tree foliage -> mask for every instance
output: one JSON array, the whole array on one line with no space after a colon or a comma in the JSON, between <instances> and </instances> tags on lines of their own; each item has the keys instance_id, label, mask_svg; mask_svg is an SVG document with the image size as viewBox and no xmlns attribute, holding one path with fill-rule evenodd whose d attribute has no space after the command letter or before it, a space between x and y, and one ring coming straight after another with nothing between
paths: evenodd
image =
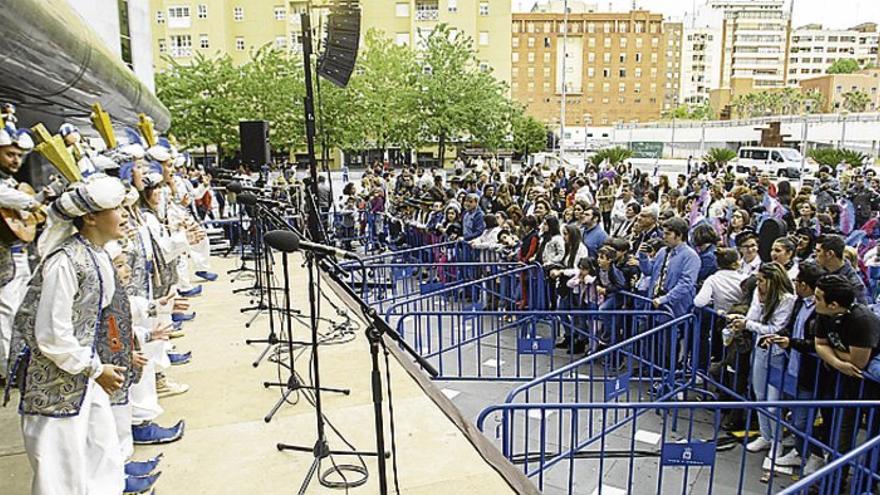
<instances>
[{"instance_id":1,"label":"tree foliage","mask_svg":"<svg viewBox=\"0 0 880 495\"><path fill-rule=\"evenodd\" d=\"M524 114L524 109L510 101L507 88L479 63L472 40L442 23L422 40L420 50L395 44L380 31L372 30L366 33L355 71L345 89L320 80L317 105L318 144L351 152L398 147L404 150L415 150L428 143L438 142L441 161L449 143L475 145L490 150L508 147L529 152L543 149L546 137L543 125ZM157 76L158 95L172 113L172 131L183 145L191 148L215 143L220 150L239 148L237 122L241 120L267 120L270 124L270 138L275 150L292 151L304 145L305 135L302 101L304 93L302 55L267 45L252 52L249 62L236 67L227 55L208 58L198 54L190 65L182 65L169 58L170 68Z\"/></svg>"},{"instance_id":2,"label":"tree foliage","mask_svg":"<svg viewBox=\"0 0 880 495\"><path fill-rule=\"evenodd\" d=\"M727 148L712 147L714 148L709 149L702 159L706 163L720 167L724 166L736 157L737 153Z\"/></svg>"},{"instance_id":3,"label":"tree foliage","mask_svg":"<svg viewBox=\"0 0 880 495\"><path fill-rule=\"evenodd\" d=\"M661 118L666 119L689 120L707 120L715 118L715 113L711 106L707 103L696 105L690 105L684 104L663 112Z\"/></svg>"},{"instance_id":4,"label":"tree foliage","mask_svg":"<svg viewBox=\"0 0 880 495\"><path fill-rule=\"evenodd\" d=\"M632 150L617 146L616 147L606 148L600 150L590 159L593 164L599 163L600 164L606 160L610 165L615 166L634 156Z\"/></svg>"},{"instance_id":5,"label":"tree foliage","mask_svg":"<svg viewBox=\"0 0 880 495\"><path fill-rule=\"evenodd\" d=\"M803 92L795 88L785 88L777 91L761 91L738 95L731 102L731 107L735 116L742 118L783 115L795 115L803 113L815 113L821 111L824 103L824 98L818 90Z\"/></svg>"},{"instance_id":6,"label":"tree foliage","mask_svg":"<svg viewBox=\"0 0 880 495\"><path fill-rule=\"evenodd\" d=\"M864 153L853 150L846 149L824 148L819 148L808 151L808 156L820 165L834 167L841 163L846 163L852 166L861 166L870 157Z\"/></svg>"},{"instance_id":7,"label":"tree foliage","mask_svg":"<svg viewBox=\"0 0 880 495\"><path fill-rule=\"evenodd\" d=\"M858 71L860 68L858 61L850 58L843 58L835 61L829 66L826 72L829 74L849 74Z\"/></svg>"},{"instance_id":8,"label":"tree foliage","mask_svg":"<svg viewBox=\"0 0 880 495\"><path fill-rule=\"evenodd\" d=\"M841 95L843 99L843 107L850 112L862 112L866 111L871 101L871 99L869 95L863 91L859 90L845 92Z\"/></svg>"}]
</instances>

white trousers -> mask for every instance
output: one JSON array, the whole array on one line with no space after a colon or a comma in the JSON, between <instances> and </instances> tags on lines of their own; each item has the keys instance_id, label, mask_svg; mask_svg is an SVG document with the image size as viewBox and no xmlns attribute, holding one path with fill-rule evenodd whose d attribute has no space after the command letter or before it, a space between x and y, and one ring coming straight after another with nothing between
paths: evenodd
<instances>
[{"instance_id":1,"label":"white trousers","mask_svg":"<svg viewBox=\"0 0 880 495\"><path fill-rule=\"evenodd\" d=\"M131 458L134 452L132 432L132 413L131 398L128 403L123 405L115 405L111 407L115 420L116 430L120 448L121 458L124 462Z\"/></svg>"},{"instance_id":2,"label":"white trousers","mask_svg":"<svg viewBox=\"0 0 880 495\"><path fill-rule=\"evenodd\" d=\"M60 418L26 415L22 416L22 430L26 452L34 474L31 495L120 495L124 489L124 470L113 415L108 396L93 379L89 381L83 403L78 416Z\"/></svg>"},{"instance_id":3,"label":"white trousers","mask_svg":"<svg viewBox=\"0 0 880 495\"><path fill-rule=\"evenodd\" d=\"M15 276L8 284L0 288L0 376L6 376L14 318L21 304L26 292L27 284L30 278L30 269L26 253L16 253L12 255L15 266Z\"/></svg>"},{"instance_id":4,"label":"white trousers","mask_svg":"<svg viewBox=\"0 0 880 495\"><path fill-rule=\"evenodd\" d=\"M189 257L185 254L178 257L175 267L177 271L178 279L176 285L176 289L182 291L187 291L193 288L192 282L191 281Z\"/></svg>"},{"instance_id":5,"label":"white trousers","mask_svg":"<svg viewBox=\"0 0 880 495\"><path fill-rule=\"evenodd\" d=\"M170 364L167 355L167 349L171 344L166 341L154 341L146 344L143 350L149 361L144 368L141 379L138 383L132 384L129 390L129 402L131 406L131 419L129 424L138 424L149 421L153 421L165 411L159 404L156 389L156 371L167 368Z\"/></svg>"},{"instance_id":6,"label":"white trousers","mask_svg":"<svg viewBox=\"0 0 880 495\"><path fill-rule=\"evenodd\" d=\"M190 255L195 271L210 271L210 265L209 261L210 255L210 242L206 235L204 239L194 246L190 246Z\"/></svg>"}]
</instances>

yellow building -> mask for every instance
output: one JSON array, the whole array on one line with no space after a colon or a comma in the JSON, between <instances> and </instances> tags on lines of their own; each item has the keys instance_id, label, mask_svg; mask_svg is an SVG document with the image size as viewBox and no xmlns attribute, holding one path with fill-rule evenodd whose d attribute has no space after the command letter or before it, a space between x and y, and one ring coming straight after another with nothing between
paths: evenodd
<instances>
[{"instance_id":1,"label":"yellow building","mask_svg":"<svg viewBox=\"0 0 880 495\"><path fill-rule=\"evenodd\" d=\"M186 65L197 52L209 57L219 53L229 54L236 63L244 63L248 58L251 50L271 42L280 47L292 47L291 41L298 41L299 18L298 12L305 7L305 2L288 2L280 0L150 0L152 18L151 23L154 46L154 65L158 71L167 67L166 56Z\"/></svg>"},{"instance_id":2,"label":"yellow building","mask_svg":"<svg viewBox=\"0 0 880 495\"><path fill-rule=\"evenodd\" d=\"M260 0L151 0L154 64L158 71L168 66L165 56L185 64L197 53L211 56L220 53L228 53L236 63L245 63L251 50L270 43L296 51L300 50L300 15L305 9L306 1ZM472 38L482 69L492 69L495 77L509 84L511 70L510 45L511 1L505 0L362 0L362 35L372 28L384 31L387 37L398 43L418 47L421 39L440 23L446 23L462 34Z\"/></svg>"},{"instance_id":3,"label":"yellow building","mask_svg":"<svg viewBox=\"0 0 880 495\"><path fill-rule=\"evenodd\" d=\"M495 77L509 85L511 81L511 47L510 30L512 13L510 0L366 0L361 2L363 15L362 34L372 27L383 31L397 43L418 47L421 40L429 34L437 24L446 23L459 33L472 39L481 66L485 71L491 68Z\"/></svg>"},{"instance_id":4,"label":"yellow building","mask_svg":"<svg viewBox=\"0 0 880 495\"><path fill-rule=\"evenodd\" d=\"M641 10L619 13L572 13L567 17L568 35L563 35L564 17L562 13L531 12L514 14L512 20L512 97L526 106L529 114L550 125L558 126L564 78L566 89L566 125L581 126L585 120L592 125L607 126L621 123L656 121L664 108L670 108L675 104L679 81L676 74L680 65L681 24L663 24L663 15Z\"/></svg>"}]
</instances>

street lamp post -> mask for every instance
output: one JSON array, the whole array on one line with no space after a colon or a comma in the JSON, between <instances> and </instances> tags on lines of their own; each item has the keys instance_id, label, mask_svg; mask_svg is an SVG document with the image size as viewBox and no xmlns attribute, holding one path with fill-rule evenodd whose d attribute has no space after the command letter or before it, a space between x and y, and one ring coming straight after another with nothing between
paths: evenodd
<instances>
[{"instance_id":1,"label":"street lamp post","mask_svg":"<svg viewBox=\"0 0 880 495\"><path fill-rule=\"evenodd\" d=\"M841 114L842 123L841 134L840 143L839 141L838 149L843 149L845 141L846 133L846 127L848 112L844 111Z\"/></svg>"},{"instance_id":2,"label":"street lamp post","mask_svg":"<svg viewBox=\"0 0 880 495\"><path fill-rule=\"evenodd\" d=\"M583 114L584 124L584 164L586 167L588 148L588 129L591 122L591 114L587 113Z\"/></svg>"},{"instance_id":3,"label":"street lamp post","mask_svg":"<svg viewBox=\"0 0 880 495\"><path fill-rule=\"evenodd\" d=\"M807 114L803 114L802 132L801 147L801 153L802 155L800 167L800 178L799 182L801 187L803 185L805 166L807 151L808 127L808 119Z\"/></svg>"},{"instance_id":4,"label":"street lamp post","mask_svg":"<svg viewBox=\"0 0 880 495\"><path fill-rule=\"evenodd\" d=\"M671 157L669 158L675 158L674 154L675 148L675 139L676 123L676 119L673 115L672 121L671 138L670 146L671 150Z\"/></svg>"},{"instance_id":5,"label":"street lamp post","mask_svg":"<svg viewBox=\"0 0 880 495\"><path fill-rule=\"evenodd\" d=\"M561 77L562 87L562 94L560 114L560 150L559 155L560 161L564 161L565 145L565 126L566 110L567 88L566 74L567 72L567 49L568 19L568 0L564 0L563 33L562 56L562 73Z\"/></svg>"},{"instance_id":6,"label":"street lamp post","mask_svg":"<svg viewBox=\"0 0 880 495\"><path fill-rule=\"evenodd\" d=\"M702 158L704 155L705 136L706 128L706 118L704 115L701 122L701 135L699 152L699 156Z\"/></svg>"}]
</instances>

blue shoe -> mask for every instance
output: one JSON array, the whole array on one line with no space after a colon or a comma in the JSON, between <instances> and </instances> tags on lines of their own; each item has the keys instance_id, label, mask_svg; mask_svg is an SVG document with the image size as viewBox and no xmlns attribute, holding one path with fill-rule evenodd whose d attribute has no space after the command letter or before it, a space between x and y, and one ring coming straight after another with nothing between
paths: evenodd
<instances>
[{"instance_id":1,"label":"blue shoe","mask_svg":"<svg viewBox=\"0 0 880 495\"><path fill-rule=\"evenodd\" d=\"M182 328L183 322L184 321L172 321L172 326L174 331L178 331Z\"/></svg>"},{"instance_id":2,"label":"blue shoe","mask_svg":"<svg viewBox=\"0 0 880 495\"><path fill-rule=\"evenodd\" d=\"M168 353L168 357L170 361L171 365L183 365L187 364L191 361L192 353L191 351L184 353Z\"/></svg>"},{"instance_id":3,"label":"blue shoe","mask_svg":"<svg viewBox=\"0 0 880 495\"><path fill-rule=\"evenodd\" d=\"M124 471L127 476L143 477L153 473L157 467L163 455L159 453L159 455L151 459L144 461L131 461L126 463L124 467Z\"/></svg>"},{"instance_id":4,"label":"blue shoe","mask_svg":"<svg viewBox=\"0 0 880 495\"><path fill-rule=\"evenodd\" d=\"M195 319L196 313L194 312L191 313L172 313L172 321L176 323L188 321Z\"/></svg>"},{"instance_id":5,"label":"blue shoe","mask_svg":"<svg viewBox=\"0 0 880 495\"><path fill-rule=\"evenodd\" d=\"M130 494L142 494L151 490L161 474L161 471L152 475L139 477L137 476L126 476L124 493L127 495Z\"/></svg>"},{"instance_id":6,"label":"blue shoe","mask_svg":"<svg viewBox=\"0 0 880 495\"><path fill-rule=\"evenodd\" d=\"M195 274L198 277L206 281L213 281L217 280L218 276L216 273L209 272L205 271L196 271Z\"/></svg>"},{"instance_id":7,"label":"blue shoe","mask_svg":"<svg viewBox=\"0 0 880 495\"><path fill-rule=\"evenodd\" d=\"M184 433L185 423L182 419L175 426L168 428L162 427L152 422L148 422L140 425L132 425L133 444L137 445L144 445L165 444L174 442L182 438Z\"/></svg>"},{"instance_id":8,"label":"blue shoe","mask_svg":"<svg viewBox=\"0 0 880 495\"><path fill-rule=\"evenodd\" d=\"M202 285L198 285L188 290L184 291L178 290L178 294L182 297L194 297L199 296L202 292Z\"/></svg>"}]
</instances>

